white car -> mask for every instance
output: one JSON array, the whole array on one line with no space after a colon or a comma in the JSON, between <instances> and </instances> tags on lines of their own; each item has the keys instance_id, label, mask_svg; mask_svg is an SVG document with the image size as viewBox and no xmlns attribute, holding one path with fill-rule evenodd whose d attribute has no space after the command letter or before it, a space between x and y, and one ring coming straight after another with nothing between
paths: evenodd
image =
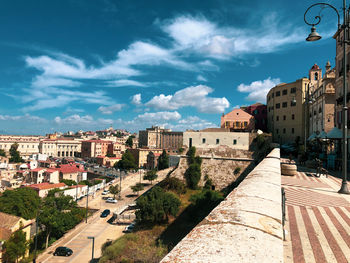
<instances>
[{"instance_id":1,"label":"white car","mask_svg":"<svg viewBox=\"0 0 350 263\"><path fill-rule=\"evenodd\" d=\"M106 195L110 193L109 192L108 190L104 190L102 193L102 195Z\"/></svg>"},{"instance_id":2,"label":"white car","mask_svg":"<svg viewBox=\"0 0 350 263\"><path fill-rule=\"evenodd\" d=\"M125 233L129 233L133 232L135 225L135 223L132 223L126 227L123 231Z\"/></svg>"},{"instance_id":3,"label":"white car","mask_svg":"<svg viewBox=\"0 0 350 263\"><path fill-rule=\"evenodd\" d=\"M106 202L109 203L117 203L117 200L110 197L111 198L107 198Z\"/></svg>"}]
</instances>

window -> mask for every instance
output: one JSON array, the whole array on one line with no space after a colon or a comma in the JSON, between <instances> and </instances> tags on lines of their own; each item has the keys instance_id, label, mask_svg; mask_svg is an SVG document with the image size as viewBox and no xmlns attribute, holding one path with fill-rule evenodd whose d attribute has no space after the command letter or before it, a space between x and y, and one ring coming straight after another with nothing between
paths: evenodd
<instances>
[{"instance_id":1,"label":"window","mask_svg":"<svg viewBox=\"0 0 350 263\"><path fill-rule=\"evenodd\" d=\"M219 144L220 142L220 140L218 139L216 139L216 144Z\"/></svg>"},{"instance_id":2,"label":"window","mask_svg":"<svg viewBox=\"0 0 350 263\"><path fill-rule=\"evenodd\" d=\"M283 120L286 120L286 115L284 115L283 118Z\"/></svg>"},{"instance_id":3,"label":"window","mask_svg":"<svg viewBox=\"0 0 350 263\"><path fill-rule=\"evenodd\" d=\"M320 114L322 112L322 108L320 106L319 111Z\"/></svg>"},{"instance_id":4,"label":"window","mask_svg":"<svg viewBox=\"0 0 350 263\"><path fill-rule=\"evenodd\" d=\"M282 91L282 95L287 95L287 89L285 89Z\"/></svg>"},{"instance_id":5,"label":"window","mask_svg":"<svg viewBox=\"0 0 350 263\"><path fill-rule=\"evenodd\" d=\"M279 132L279 129L276 129L276 134L280 133Z\"/></svg>"},{"instance_id":6,"label":"window","mask_svg":"<svg viewBox=\"0 0 350 263\"><path fill-rule=\"evenodd\" d=\"M296 119L295 118L295 115L293 113L292 115L292 120Z\"/></svg>"},{"instance_id":7,"label":"window","mask_svg":"<svg viewBox=\"0 0 350 263\"><path fill-rule=\"evenodd\" d=\"M292 100L291 103L292 108L294 106L296 106L296 101Z\"/></svg>"},{"instance_id":8,"label":"window","mask_svg":"<svg viewBox=\"0 0 350 263\"><path fill-rule=\"evenodd\" d=\"M294 88L291 88L291 93L296 93L296 87L292 87Z\"/></svg>"},{"instance_id":9,"label":"window","mask_svg":"<svg viewBox=\"0 0 350 263\"><path fill-rule=\"evenodd\" d=\"M272 93L272 98L274 98L274 93Z\"/></svg>"},{"instance_id":10,"label":"window","mask_svg":"<svg viewBox=\"0 0 350 263\"><path fill-rule=\"evenodd\" d=\"M280 103L277 103L276 105L276 109L279 109L280 107Z\"/></svg>"},{"instance_id":11,"label":"window","mask_svg":"<svg viewBox=\"0 0 350 263\"><path fill-rule=\"evenodd\" d=\"M256 115L260 113L259 112L256 108L253 112L255 116Z\"/></svg>"},{"instance_id":12,"label":"window","mask_svg":"<svg viewBox=\"0 0 350 263\"><path fill-rule=\"evenodd\" d=\"M287 106L287 102L283 102L282 105L283 108L286 108Z\"/></svg>"},{"instance_id":13,"label":"window","mask_svg":"<svg viewBox=\"0 0 350 263\"><path fill-rule=\"evenodd\" d=\"M276 121L279 121L279 116L276 116Z\"/></svg>"},{"instance_id":14,"label":"window","mask_svg":"<svg viewBox=\"0 0 350 263\"><path fill-rule=\"evenodd\" d=\"M276 93L276 97L280 96L280 91L277 91Z\"/></svg>"},{"instance_id":15,"label":"window","mask_svg":"<svg viewBox=\"0 0 350 263\"><path fill-rule=\"evenodd\" d=\"M206 143L206 139L204 138L202 138L202 142L203 144Z\"/></svg>"},{"instance_id":16,"label":"window","mask_svg":"<svg viewBox=\"0 0 350 263\"><path fill-rule=\"evenodd\" d=\"M237 140L235 138L233 141L234 146L235 145L237 144Z\"/></svg>"},{"instance_id":17,"label":"window","mask_svg":"<svg viewBox=\"0 0 350 263\"><path fill-rule=\"evenodd\" d=\"M294 134L294 128L292 128L291 132L292 130L292 134Z\"/></svg>"},{"instance_id":18,"label":"window","mask_svg":"<svg viewBox=\"0 0 350 263\"><path fill-rule=\"evenodd\" d=\"M283 134L287 133L286 132L286 128L283 128Z\"/></svg>"}]
</instances>

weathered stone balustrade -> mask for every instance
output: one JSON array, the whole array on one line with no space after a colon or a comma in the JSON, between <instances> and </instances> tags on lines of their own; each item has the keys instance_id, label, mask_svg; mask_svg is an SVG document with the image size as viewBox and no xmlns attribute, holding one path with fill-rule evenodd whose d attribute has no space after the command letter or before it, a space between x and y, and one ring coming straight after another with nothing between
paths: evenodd
<instances>
[{"instance_id":1,"label":"weathered stone balustrade","mask_svg":"<svg viewBox=\"0 0 350 263\"><path fill-rule=\"evenodd\" d=\"M194 262L222 263L227 262L238 263L242 262L263 263L283 262L283 236L282 223L280 151L276 148L262 161L249 174L238 187L234 190L199 224L179 243L175 247L161 262L163 263Z\"/></svg>"}]
</instances>

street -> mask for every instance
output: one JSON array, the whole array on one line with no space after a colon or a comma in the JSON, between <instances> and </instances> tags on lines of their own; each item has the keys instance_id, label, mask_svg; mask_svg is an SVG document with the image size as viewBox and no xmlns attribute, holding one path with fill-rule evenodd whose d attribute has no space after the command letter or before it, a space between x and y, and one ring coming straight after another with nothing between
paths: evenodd
<instances>
[{"instance_id":1,"label":"street","mask_svg":"<svg viewBox=\"0 0 350 263\"><path fill-rule=\"evenodd\" d=\"M38 258L38 262L46 263L53 262L68 262L75 263L90 262L92 255L92 240L87 237L95 237L94 258L99 258L101 255L101 248L102 244L109 240L114 240L121 236L126 225L113 225L106 222L112 215L113 211L117 210L118 211L130 204L134 203L137 196L134 196L130 187L140 181L140 173L136 172L125 177L122 181L122 200L118 200L116 204L107 203L102 198L102 188L93 198L89 195L89 208L99 209L92 217L88 218L88 223L82 222L63 236L60 240L57 241L42 254ZM73 250L73 255L69 257L65 257L53 256L53 251L59 246L67 246ZM170 169L168 169L158 172L158 181L163 180ZM111 213L107 218L100 218L100 214L105 209L110 209ZM86 206L86 197L77 203L81 206ZM140 194L141 194L149 189L152 185L148 185ZM141 183L150 183L141 178ZM119 180L113 184L120 184Z\"/></svg>"}]
</instances>

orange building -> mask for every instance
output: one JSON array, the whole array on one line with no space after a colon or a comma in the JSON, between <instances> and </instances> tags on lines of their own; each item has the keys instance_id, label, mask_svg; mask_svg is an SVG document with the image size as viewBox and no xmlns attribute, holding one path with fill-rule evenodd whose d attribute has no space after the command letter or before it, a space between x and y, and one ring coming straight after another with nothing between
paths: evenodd
<instances>
[{"instance_id":1,"label":"orange building","mask_svg":"<svg viewBox=\"0 0 350 263\"><path fill-rule=\"evenodd\" d=\"M113 143L111 141L97 140L85 140L87 141L82 141L82 145L81 147L82 155L81 153L82 158L94 158L100 156L106 156L108 152L109 145Z\"/></svg>"},{"instance_id":2,"label":"orange building","mask_svg":"<svg viewBox=\"0 0 350 263\"><path fill-rule=\"evenodd\" d=\"M251 131L255 129L254 121L254 117L248 113L241 109L235 109L230 112L226 114L223 114L221 118L221 128L229 128L231 132L232 131Z\"/></svg>"}]
</instances>

